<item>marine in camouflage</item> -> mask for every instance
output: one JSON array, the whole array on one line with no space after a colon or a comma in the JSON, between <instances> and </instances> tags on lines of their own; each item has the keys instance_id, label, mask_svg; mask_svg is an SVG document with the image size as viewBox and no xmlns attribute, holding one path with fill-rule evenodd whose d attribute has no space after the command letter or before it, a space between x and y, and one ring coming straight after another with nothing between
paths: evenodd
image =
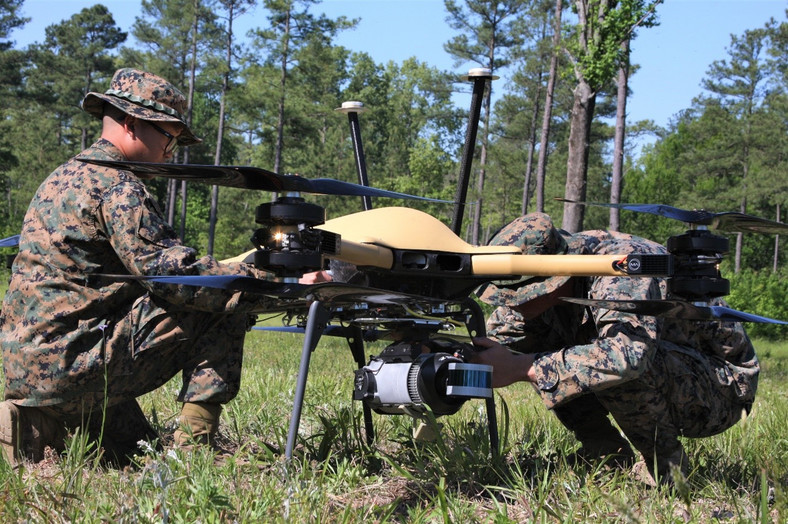
<instances>
[{"instance_id":1,"label":"marine in camouflage","mask_svg":"<svg viewBox=\"0 0 788 524\"><path fill-rule=\"evenodd\" d=\"M52 173L39 188L27 212L8 290L0 313L0 342L3 348L6 398L27 406L57 406L64 412L101 404L106 387L111 403L125 401L152 390L183 369L186 379L179 399L226 402L238 391L242 346L251 310L258 302L233 292L208 288L90 279L92 273L147 275L264 275L244 264L221 264L211 257L198 257L195 250L182 245L174 230L165 221L152 195L137 177L128 172L93 165L72 159ZM110 160L123 160L121 153L109 142L102 139L79 156Z\"/></svg>"},{"instance_id":2,"label":"marine in camouflage","mask_svg":"<svg viewBox=\"0 0 788 524\"><path fill-rule=\"evenodd\" d=\"M178 401L223 404L234 398L240 387L243 341L262 299L224 290L96 278L96 274L165 275L245 275L265 279L268 275L245 264L223 264L182 244L143 182L130 172L89 164L79 159L128 160L112 141L103 138L55 170L39 187L26 213L9 286L0 313L0 326L6 399L19 407L38 409L37 416L102 434L109 455L124 456L139 438L150 438L153 433L135 399L182 373L183 383ZM162 78L130 68L117 71L106 94L88 93L82 107L99 118L106 102L139 119L183 123L178 139L183 145L199 142L185 124L183 94ZM49 442L57 448L63 442Z\"/></svg>"},{"instance_id":3,"label":"marine in camouflage","mask_svg":"<svg viewBox=\"0 0 788 524\"><path fill-rule=\"evenodd\" d=\"M582 441L594 437L589 433L611 434L610 413L630 441L646 458L675 456L682 451L678 437L704 437L722 432L737 422L752 406L758 383L759 365L754 349L741 324L729 322L693 322L676 319L664 319L570 304L552 307L536 318L527 321L513 308L557 287L551 279L566 281L563 276L537 280L524 280L517 290L490 285L481 297L498 306L488 321L488 335L516 351L535 353L536 388L546 406L555 411L561 421ZM604 300L627 299L663 299L666 295L665 279L616 277L574 278L574 296ZM572 236L566 243L580 248L567 248L566 252L599 254L666 253L665 247L648 240L618 232L586 231ZM524 228L525 239L534 235L529 214L507 231L506 243L517 236L515 228ZM541 228L552 227L541 214L532 219ZM524 252L531 250L526 239Z\"/></svg>"}]
</instances>

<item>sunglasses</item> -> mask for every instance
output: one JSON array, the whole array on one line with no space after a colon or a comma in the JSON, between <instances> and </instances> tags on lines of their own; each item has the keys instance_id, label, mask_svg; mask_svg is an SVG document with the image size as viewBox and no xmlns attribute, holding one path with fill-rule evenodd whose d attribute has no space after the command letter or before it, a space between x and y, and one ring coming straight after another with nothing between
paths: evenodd
<instances>
[{"instance_id":1,"label":"sunglasses","mask_svg":"<svg viewBox=\"0 0 788 524\"><path fill-rule=\"evenodd\" d=\"M169 153L173 151L177 146L177 137L174 135L166 131L162 128L154 123L150 121L146 121L147 125L148 124L161 134L168 138L168 142L164 147L164 152Z\"/></svg>"}]
</instances>

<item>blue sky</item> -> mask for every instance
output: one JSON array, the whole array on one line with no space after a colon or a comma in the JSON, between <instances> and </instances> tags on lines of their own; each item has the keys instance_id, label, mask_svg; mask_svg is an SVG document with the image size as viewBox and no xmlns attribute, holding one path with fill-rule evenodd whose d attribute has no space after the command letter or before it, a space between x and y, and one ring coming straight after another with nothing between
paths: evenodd
<instances>
[{"instance_id":1,"label":"blue sky","mask_svg":"<svg viewBox=\"0 0 788 524\"><path fill-rule=\"evenodd\" d=\"M632 60L641 67L630 83L633 93L628 102L629 121L650 119L665 127L677 112L690 106L692 98L701 92L700 83L712 61L726 58L731 35L763 26L770 17L785 21L788 0L666 0L657 10L661 24L657 27L641 30L632 45ZM443 49L443 44L456 34L447 24L443 0L323 0L314 10L323 11L330 17L344 16L362 19L357 29L342 34L337 42L351 49L369 53L376 62L399 61L414 55L429 65L465 74L472 65L467 64L454 67L453 60ZM98 3L84 0L25 0L23 14L33 19L22 30L14 32L10 37L20 45L43 40L45 27L69 17L84 7ZM139 11L139 0L104 0L119 26L128 31ZM265 25L264 13L259 9L238 21L245 29ZM502 78L493 86L501 91L504 87ZM463 107L470 103L459 97L456 102Z\"/></svg>"}]
</instances>

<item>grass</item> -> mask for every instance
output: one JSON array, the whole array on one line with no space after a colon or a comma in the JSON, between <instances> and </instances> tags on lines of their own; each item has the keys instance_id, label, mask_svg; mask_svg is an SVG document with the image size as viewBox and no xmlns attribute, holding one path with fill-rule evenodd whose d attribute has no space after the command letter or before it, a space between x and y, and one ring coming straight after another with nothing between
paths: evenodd
<instances>
[{"instance_id":1,"label":"grass","mask_svg":"<svg viewBox=\"0 0 788 524\"><path fill-rule=\"evenodd\" d=\"M218 465L208 450L149 452L139 458L137 467L120 470L103 468L94 445L75 434L64 454L14 472L0 459L0 520L7 522L521 522L788 522L788 435L785 430L788 413L788 343L757 342L763 369L758 399L750 417L727 432L711 438L684 441L694 467L687 483L680 483L675 491L650 488L630 474L602 468L573 469L564 460L578 445L526 385L498 391L497 401L502 453L494 459L490 452L482 401L467 402L459 413L439 419L443 426L439 440L429 444L413 442L410 418L374 415L378 439L372 447L365 442L360 406L351 400L354 364L345 341L324 336L313 356L297 450L292 464L285 465L283 456L302 339L298 335L252 331L247 338L242 393L226 408L220 433L222 443L236 454ZM179 407L174 399L181 379L139 400L163 436L171 435Z\"/></svg>"}]
</instances>

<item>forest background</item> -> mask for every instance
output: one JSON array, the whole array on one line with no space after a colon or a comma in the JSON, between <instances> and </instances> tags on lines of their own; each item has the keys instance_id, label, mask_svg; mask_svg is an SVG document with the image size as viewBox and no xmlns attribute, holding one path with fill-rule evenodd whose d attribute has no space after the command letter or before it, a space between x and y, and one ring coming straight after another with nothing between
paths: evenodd
<instances>
[{"instance_id":1,"label":"forest background","mask_svg":"<svg viewBox=\"0 0 788 524\"><path fill-rule=\"evenodd\" d=\"M105 90L115 68L133 66L160 74L183 88L189 99L188 117L203 145L179 150L175 162L252 165L280 172L355 181L357 176L347 120L335 111L346 100L361 100L369 110L360 117L369 177L377 187L451 200L455 194L468 110L457 105L456 93L470 90L454 71L442 70L415 58L378 64L370 55L337 45L340 35L358 25L358 20L322 15L315 0L142 0L142 13L128 30L118 26L108 8L98 3L46 28L44 40L17 47L12 36L29 21L22 14L23 0L0 0L0 235L18 234L27 205L40 182L59 164L93 142L100 124L78 109L85 92ZM788 92L788 22L772 19L731 38L729 45L708 68L699 95L664 128L649 121L627 122L628 81L639 67L630 61L630 42L659 23L660 1L524 0L445 0L446 22L458 32L443 47L458 63L486 67L503 77L486 92L462 236L471 243L483 245L500 226L524 212L545 211L568 231L599 228L618 229L662 241L684 228L665 219L559 204L553 196L601 202L647 202L718 211L733 210L782 220L788 198ZM155 180L151 185L186 244L222 258L250 249L254 208L270 197L259 193ZM780 238L751 235L731 238L733 254L724 271L734 286L729 300L737 308L788 319L786 257ZM360 209L360 203L337 197L310 197L326 207L329 218ZM242 35L234 27L254 8L259 26ZM432 204L420 208L449 223L452 207ZM784 337L786 328L758 327L757 335ZM376 200L375 206L402 204Z\"/></svg>"}]
</instances>

